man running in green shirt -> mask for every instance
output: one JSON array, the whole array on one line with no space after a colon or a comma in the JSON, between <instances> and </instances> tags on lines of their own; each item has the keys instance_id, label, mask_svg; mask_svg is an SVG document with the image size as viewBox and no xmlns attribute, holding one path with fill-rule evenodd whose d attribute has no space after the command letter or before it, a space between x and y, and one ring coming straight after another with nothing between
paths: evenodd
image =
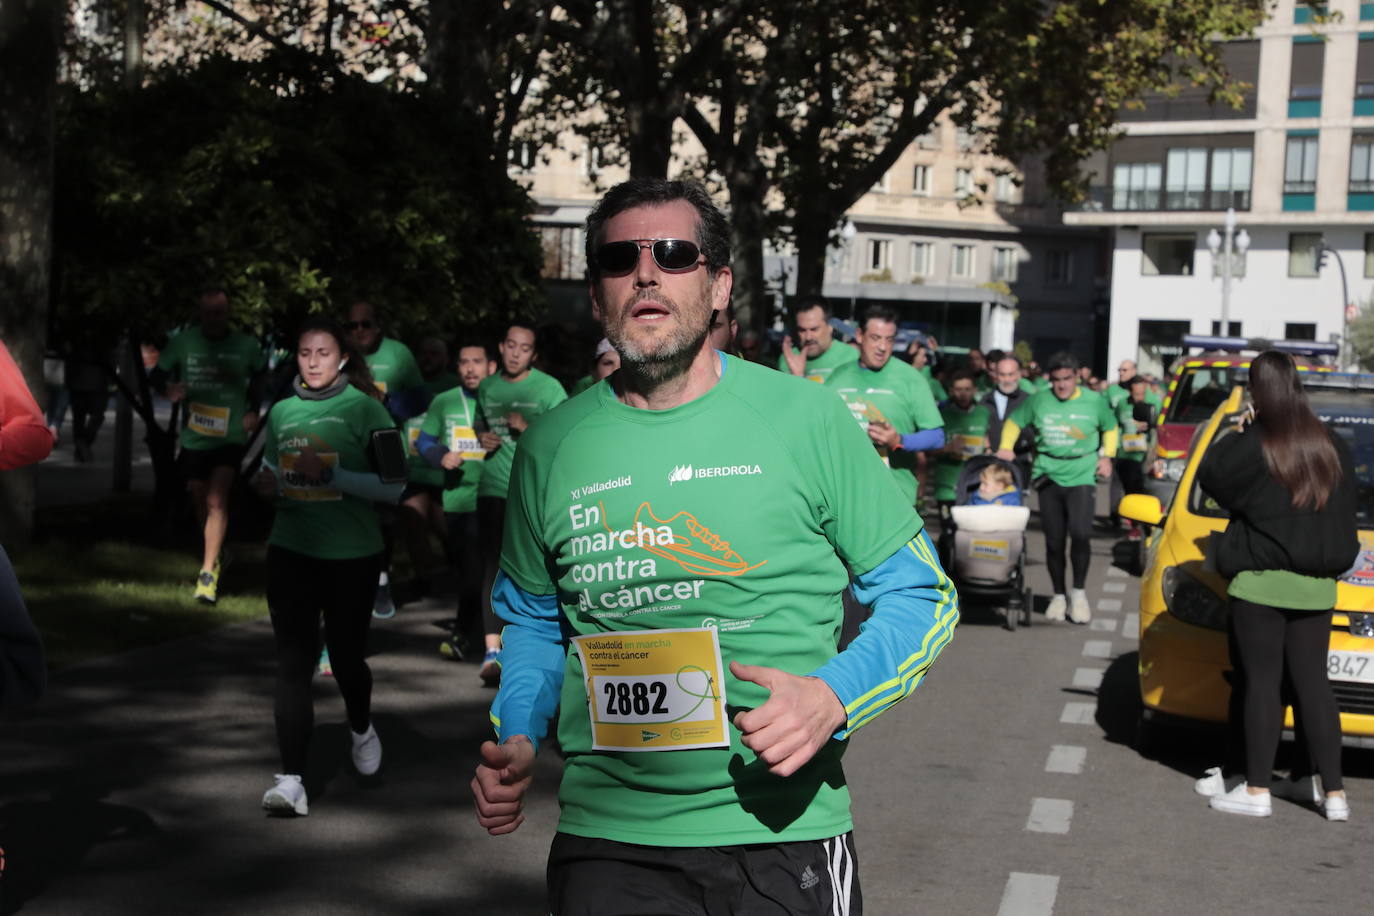
<instances>
[{"instance_id":1,"label":"man running in green shirt","mask_svg":"<svg viewBox=\"0 0 1374 916\"><path fill-rule=\"evenodd\" d=\"M885 306L875 305L868 308L862 315L857 336L860 352L858 361L840 367L832 372L826 385L840 395L870 440L910 504L916 506L917 486L915 474L917 452L938 449L945 444L945 435L939 412L927 382L909 365L892 357L897 328L895 311Z\"/></svg>"},{"instance_id":2,"label":"man running in green shirt","mask_svg":"<svg viewBox=\"0 0 1374 916\"><path fill-rule=\"evenodd\" d=\"M405 536L415 575L411 591L412 598L428 593L431 575L439 565L431 545L431 536L437 536L442 544L446 542L446 525L443 498L444 476L441 470L430 466L418 452L417 441L427 415L427 410L406 419L401 428L408 448L409 479L398 513L399 522ZM440 394L460 386L460 380L450 363L448 345L438 337L430 336L421 340L414 354L430 403Z\"/></svg>"},{"instance_id":3,"label":"man running in green shirt","mask_svg":"<svg viewBox=\"0 0 1374 916\"><path fill-rule=\"evenodd\" d=\"M538 354L536 332L531 324L516 321L510 325L498 347L499 372L482 380L478 390L479 415L486 428L479 437L487 457L476 495L478 519L483 541L485 652L479 675L487 685L498 683L501 673L501 646L500 623L491 606L491 590L499 569L511 468L517 444L532 421L568 398L556 379L532 366Z\"/></svg>"},{"instance_id":4,"label":"man running in green shirt","mask_svg":"<svg viewBox=\"0 0 1374 916\"><path fill-rule=\"evenodd\" d=\"M791 336L784 336L782 351L778 360L778 370L798 376L804 376L815 382L825 383L834 369L854 362L858 358L855 349L835 341L830 320L833 313L824 299L817 299L796 313L795 321L800 350L794 349Z\"/></svg>"},{"instance_id":5,"label":"man running in green shirt","mask_svg":"<svg viewBox=\"0 0 1374 916\"><path fill-rule=\"evenodd\" d=\"M952 376L950 388L951 400L940 412L944 428L945 444L935 455L935 469L934 478L937 502L941 503L943 519L945 508L957 499L955 487L964 464L969 458L986 453L989 447L988 433L990 421L990 413L987 407L975 401L976 390L973 375L969 370L959 370Z\"/></svg>"},{"instance_id":6,"label":"man running in green shirt","mask_svg":"<svg viewBox=\"0 0 1374 916\"><path fill-rule=\"evenodd\" d=\"M494 600L506 622L506 668L491 712L500 743L486 742L473 784L480 824L495 835L519 828L537 746L557 708L562 767L559 823L548 861L548 911L556 916L707 912L826 914L860 911L842 750L853 731L912 691L952 634L958 600L920 523L838 398L816 385L724 354L708 344L712 312L723 308L730 292L729 224L697 183L635 178L610 190L588 218L587 261L595 313L623 359L617 374L534 422L521 442L512 472L506 538ZM836 653L841 603L851 577L874 617L847 649Z\"/></svg>"},{"instance_id":7,"label":"man running in green shirt","mask_svg":"<svg viewBox=\"0 0 1374 916\"><path fill-rule=\"evenodd\" d=\"M1033 487L1038 491L1041 520L1046 542L1046 563L1054 593L1045 614L1051 620L1064 620L1066 612L1074 623L1087 623L1092 616L1085 590L1091 555L1091 536L1097 478L1108 479L1118 444L1118 424L1104 397L1077 384L1078 361L1069 353L1057 353L1048 361L1047 370L1051 388L1028 399L1003 423L998 457L1009 462L1015 459L1014 446L1023 428L1035 427L1035 457L1032 467ZM1071 540L1073 591L1065 596L1065 535Z\"/></svg>"},{"instance_id":8,"label":"man running in green shirt","mask_svg":"<svg viewBox=\"0 0 1374 916\"><path fill-rule=\"evenodd\" d=\"M207 603L216 603L221 567L220 557L227 529L229 496L248 438L257 430L260 419L258 409L266 368L266 355L257 339L229 327L230 308L226 291L217 287L204 290L198 298L198 323L171 338L150 377L150 384L174 403L185 404L184 425L180 433L180 463L204 537L202 562L193 597Z\"/></svg>"}]
</instances>

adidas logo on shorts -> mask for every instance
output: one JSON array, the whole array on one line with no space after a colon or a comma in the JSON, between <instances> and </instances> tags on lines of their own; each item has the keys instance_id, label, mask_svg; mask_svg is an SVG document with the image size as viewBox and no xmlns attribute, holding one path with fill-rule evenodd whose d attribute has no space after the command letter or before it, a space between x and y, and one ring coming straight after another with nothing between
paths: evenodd
<instances>
[{"instance_id":1,"label":"adidas logo on shorts","mask_svg":"<svg viewBox=\"0 0 1374 916\"><path fill-rule=\"evenodd\" d=\"M799 885L800 889L807 890L819 883L820 878L814 871L810 865L807 865L802 873Z\"/></svg>"}]
</instances>

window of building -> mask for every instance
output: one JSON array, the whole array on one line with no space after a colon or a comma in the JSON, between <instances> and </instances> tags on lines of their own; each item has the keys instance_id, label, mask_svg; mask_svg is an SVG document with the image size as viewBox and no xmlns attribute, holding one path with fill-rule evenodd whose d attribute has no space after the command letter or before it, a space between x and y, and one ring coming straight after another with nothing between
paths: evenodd
<instances>
[{"instance_id":1,"label":"window of building","mask_svg":"<svg viewBox=\"0 0 1374 916\"><path fill-rule=\"evenodd\" d=\"M1017 252L1015 248L999 247L994 247L992 252L991 273L991 280L1012 283L1017 281L1018 263Z\"/></svg>"},{"instance_id":2,"label":"window of building","mask_svg":"<svg viewBox=\"0 0 1374 916\"><path fill-rule=\"evenodd\" d=\"M1365 135L1361 136L1356 135L1352 140L1349 186L1349 193L1374 193L1374 136Z\"/></svg>"},{"instance_id":3,"label":"window of building","mask_svg":"<svg viewBox=\"0 0 1374 916\"><path fill-rule=\"evenodd\" d=\"M1069 285L1073 278L1073 251L1065 249L1052 249L1047 252L1047 261L1046 278L1047 284L1056 286Z\"/></svg>"},{"instance_id":4,"label":"window of building","mask_svg":"<svg viewBox=\"0 0 1374 916\"><path fill-rule=\"evenodd\" d=\"M973 135L969 129L965 127L958 127L956 130L956 143L957 149L961 152L967 152L972 150L974 145L974 140Z\"/></svg>"},{"instance_id":5,"label":"window of building","mask_svg":"<svg viewBox=\"0 0 1374 916\"><path fill-rule=\"evenodd\" d=\"M585 147L581 165L581 170L584 177L595 178L600 171L602 163L601 150L599 146L594 145L589 142Z\"/></svg>"},{"instance_id":6,"label":"window of building","mask_svg":"<svg viewBox=\"0 0 1374 916\"><path fill-rule=\"evenodd\" d=\"M1239 321L1227 321L1227 329L1224 333L1221 328L1221 323L1218 319L1211 322L1211 334L1215 336L1224 334L1225 336L1238 337L1242 336L1242 323Z\"/></svg>"},{"instance_id":7,"label":"window of building","mask_svg":"<svg viewBox=\"0 0 1374 916\"><path fill-rule=\"evenodd\" d=\"M1314 323L1285 323L1284 339L1289 340L1312 341L1316 340L1317 325Z\"/></svg>"},{"instance_id":8,"label":"window of building","mask_svg":"<svg viewBox=\"0 0 1374 916\"><path fill-rule=\"evenodd\" d=\"M955 277L964 278L973 278L975 265L974 247L970 245L961 245L957 244L952 246L951 274Z\"/></svg>"},{"instance_id":9,"label":"window of building","mask_svg":"<svg viewBox=\"0 0 1374 916\"><path fill-rule=\"evenodd\" d=\"M971 195L973 190L972 175L972 170L965 168L958 168L955 172L955 196L961 198Z\"/></svg>"},{"instance_id":10,"label":"window of building","mask_svg":"<svg viewBox=\"0 0 1374 916\"><path fill-rule=\"evenodd\" d=\"M1138 324L1138 343L1137 362L1139 371L1161 377L1177 357L1183 354L1182 337L1191 331L1190 321L1140 320Z\"/></svg>"},{"instance_id":11,"label":"window of building","mask_svg":"<svg viewBox=\"0 0 1374 916\"><path fill-rule=\"evenodd\" d=\"M1324 62L1325 42L1320 40L1302 40L1293 42L1292 51L1292 62L1290 78L1290 101L1305 101L1320 100L1322 95L1322 73Z\"/></svg>"},{"instance_id":12,"label":"window of building","mask_svg":"<svg viewBox=\"0 0 1374 916\"><path fill-rule=\"evenodd\" d=\"M930 195L931 191L931 176L932 170L930 165L919 164L914 167L913 174L913 193L920 195Z\"/></svg>"},{"instance_id":13,"label":"window of building","mask_svg":"<svg viewBox=\"0 0 1374 916\"><path fill-rule=\"evenodd\" d=\"M1318 276L1317 254L1321 239L1320 233L1289 233L1289 244L1288 276L1298 278L1312 278Z\"/></svg>"},{"instance_id":14,"label":"window of building","mask_svg":"<svg viewBox=\"0 0 1374 916\"><path fill-rule=\"evenodd\" d=\"M1162 173L1162 167L1157 163L1116 164L1114 171L1113 195L1112 210L1158 210Z\"/></svg>"},{"instance_id":15,"label":"window of building","mask_svg":"<svg viewBox=\"0 0 1374 916\"><path fill-rule=\"evenodd\" d=\"M1308 194L1315 193L1316 185L1318 138L1314 136L1288 136L1287 141L1284 184L1283 191L1289 194Z\"/></svg>"},{"instance_id":16,"label":"window of building","mask_svg":"<svg viewBox=\"0 0 1374 916\"><path fill-rule=\"evenodd\" d=\"M996 201L1003 202L1013 202L1015 198L1015 183L1011 175L1007 174L999 174L995 177L994 186L994 197Z\"/></svg>"},{"instance_id":17,"label":"window of building","mask_svg":"<svg viewBox=\"0 0 1374 916\"><path fill-rule=\"evenodd\" d=\"M1168 150L1166 160L1166 183L1165 208L1173 210L1201 209L1204 204L1207 181L1207 163L1208 151L1204 148L1177 148Z\"/></svg>"},{"instance_id":18,"label":"window of building","mask_svg":"<svg viewBox=\"0 0 1374 916\"><path fill-rule=\"evenodd\" d=\"M1358 44L1356 68L1356 79L1355 96L1356 100L1368 99L1374 101L1374 37L1362 37ZM1365 114L1361 110L1355 114Z\"/></svg>"},{"instance_id":19,"label":"window of building","mask_svg":"<svg viewBox=\"0 0 1374 916\"><path fill-rule=\"evenodd\" d=\"M1366 233L1364 236L1364 269L1363 274L1365 278L1374 278L1374 233Z\"/></svg>"},{"instance_id":20,"label":"window of building","mask_svg":"<svg viewBox=\"0 0 1374 916\"><path fill-rule=\"evenodd\" d=\"M930 242L912 242L910 247L911 265L912 275L916 277L928 277L934 273L934 244Z\"/></svg>"},{"instance_id":21,"label":"window of building","mask_svg":"<svg viewBox=\"0 0 1374 916\"><path fill-rule=\"evenodd\" d=\"M1210 189L1211 197L1210 209L1223 210L1229 207L1244 210L1249 208L1253 152L1248 148L1220 148L1212 150L1211 185Z\"/></svg>"},{"instance_id":22,"label":"window of building","mask_svg":"<svg viewBox=\"0 0 1374 916\"><path fill-rule=\"evenodd\" d=\"M870 270L879 271L891 268L891 241L884 239L869 239L867 245L867 265Z\"/></svg>"},{"instance_id":23,"label":"window of building","mask_svg":"<svg viewBox=\"0 0 1374 916\"><path fill-rule=\"evenodd\" d=\"M579 226L561 226L543 225L538 228L543 258L540 275L546 279L583 280L586 273L583 227Z\"/></svg>"},{"instance_id":24,"label":"window of building","mask_svg":"<svg viewBox=\"0 0 1374 916\"><path fill-rule=\"evenodd\" d=\"M520 141L511 145L508 152L508 159L511 164L520 169L525 170L531 169L535 166L536 158L536 151L534 143L527 141Z\"/></svg>"},{"instance_id":25,"label":"window of building","mask_svg":"<svg viewBox=\"0 0 1374 916\"><path fill-rule=\"evenodd\" d=\"M1191 276L1193 272L1193 265L1196 240L1194 234L1172 233L1144 233L1142 237L1142 276Z\"/></svg>"},{"instance_id":26,"label":"window of building","mask_svg":"<svg viewBox=\"0 0 1374 916\"><path fill-rule=\"evenodd\" d=\"M917 142L918 149L931 150L937 150L940 146L940 132L939 125L931 125L927 132L918 137Z\"/></svg>"}]
</instances>

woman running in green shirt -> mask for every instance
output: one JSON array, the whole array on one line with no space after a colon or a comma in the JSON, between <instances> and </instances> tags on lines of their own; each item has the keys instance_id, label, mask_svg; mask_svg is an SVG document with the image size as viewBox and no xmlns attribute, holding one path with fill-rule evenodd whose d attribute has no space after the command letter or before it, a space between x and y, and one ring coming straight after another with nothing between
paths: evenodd
<instances>
[{"instance_id":1,"label":"woman running in green shirt","mask_svg":"<svg viewBox=\"0 0 1374 916\"><path fill-rule=\"evenodd\" d=\"M361 775L376 774L381 762L381 745L370 718L372 678L364 656L383 544L374 502L397 502L405 482L384 482L376 467L404 463L404 449L365 362L336 323L324 318L309 318L297 338L298 375L291 385L291 395L274 405L269 415L262 470L255 481L260 492L276 498L276 513L269 541L267 596L278 654L274 715L283 771L262 798L264 808L277 813L307 815L307 797L302 781L313 722L311 682L319 652L321 614L325 623L325 639L350 726L352 762ZM373 441L375 431L391 431L393 439ZM376 454L390 447L396 455Z\"/></svg>"}]
</instances>

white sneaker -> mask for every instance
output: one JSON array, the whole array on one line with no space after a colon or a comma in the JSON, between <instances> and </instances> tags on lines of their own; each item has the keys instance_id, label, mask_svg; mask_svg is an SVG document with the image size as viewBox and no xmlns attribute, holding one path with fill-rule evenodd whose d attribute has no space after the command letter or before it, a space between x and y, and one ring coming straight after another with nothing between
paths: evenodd
<instances>
[{"instance_id":1,"label":"white sneaker","mask_svg":"<svg viewBox=\"0 0 1374 916\"><path fill-rule=\"evenodd\" d=\"M1240 776L1224 777L1221 766L1206 769L1204 776L1196 781L1194 788L1197 794L1207 797L1223 795L1243 780Z\"/></svg>"},{"instance_id":2,"label":"white sneaker","mask_svg":"<svg viewBox=\"0 0 1374 916\"><path fill-rule=\"evenodd\" d=\"M1350 808L1348 801L1344 796L1326 796L1320 804L1327 821L1344 822L1349 820Z\"/></svg>"},{"instance_id":3,"label":"white sneaker","mask_svg":"<svg viewBox=\"0 0 1374 916\"><path fill-rule=\"evenodd\" d=\"M1055 594L1051 599L1045 611L1045 615L1048 620L1059 621L1065 620L1068 602L1065 595L1059 594Z\"/></svg>"},{"instance_id":4,"label":"white sneaker","mask_svg":"<svg viewBox=\"0 0 1374 916\"><path fill-rule=\"evenodd\" d=\"M1087 624L1091 619L1091 608L1085 590L1081 589L1073 589L1070 593L1070 604L1068 619L1077 624Z\"/></svg>"},{"instance_id":5,"label":"white sneaker","mask_svg":"<svg viewBox=\"0 0 1374 916\"><path fill-rule=\"evenodd\" d=\"M300 816L308 815L308 806L306 793L299 775L291 774L275 774L276 784L267 790L262 799L262 808L275 813L293 813Z\"/></svg>"},{"instance_id":6,"label":"white sneaker","mask_svg":"<svg viewBox=\"0 0 1374 916\"><path fill-rule=\"evenodd\" d=\"M1259 817L1266 817L1272 815L1272 801L1269 793L1251 794L1246 782L1242 781L1225 793L1209 798L1209 807L1227 813Z\"/></svg>"},{"instance_id":7,"label":"white sneaker","mask_svg":"<svg viewBox=\"0 0 1374 916\"><path fill-rule=\"evenodd\" d=\"M361 734L350 731L351 737L351 758L356 769L362 776L370 776L375 774L379 769L382 757L382 745L374 727L370 722L367 731Z\"/></svg>"},{"instance_id":8,"label":"white sneaker","mask_svg":"<svg viewBox=\"0 0 1374 916\"><path fill-rule=\"evenodd\" d=\"M1320 807L1323 800L1323 793L1314 774L1296 780L1286 779L1275 780L1271 786L1271 792L1274 796L1304 804L1311 804Z\"/></svg>"}]
</instances>

